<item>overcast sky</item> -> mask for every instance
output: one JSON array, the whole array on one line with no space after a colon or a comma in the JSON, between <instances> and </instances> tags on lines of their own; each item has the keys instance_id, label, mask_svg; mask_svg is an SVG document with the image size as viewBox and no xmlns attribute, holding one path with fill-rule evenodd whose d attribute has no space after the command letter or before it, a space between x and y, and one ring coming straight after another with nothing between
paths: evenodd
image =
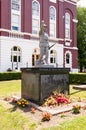
<instances>
[{"instance_id":1,"label":"overcast sky","mask_svg":"<svg viewBox=\"0 0 86 130\"><path fill-rule=\"evenodd\" d=\"M81 0L76 4L80 6L86 7L86 0Z\"/></svg>"}]
</instances>

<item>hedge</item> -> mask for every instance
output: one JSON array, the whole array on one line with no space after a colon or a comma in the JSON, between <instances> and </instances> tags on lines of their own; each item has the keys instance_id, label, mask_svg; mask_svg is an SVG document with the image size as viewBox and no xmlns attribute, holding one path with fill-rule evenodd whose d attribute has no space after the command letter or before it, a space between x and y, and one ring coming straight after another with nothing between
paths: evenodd
<instances>
[{"instance_id":1,"label":"hedge","mask_svg":"<svg viewBox=\"0 0 86 130\"><path fill-rule=\"evenodd\" d=\"M21 79L21 72L6 72L4 73L0 73L0 81L11 80L16 80Z\"/></svg>"},{"instance_id":2,"label":"hedge","mask_svg":"<svg viewBox=\"0 0 86 130\"><path fill-rule=\"evenodd\" d=\"M86 84L86 73L70 73L69 76L70 80L70 84Z\"/></svg>"},{"instance_id":3,"label":"hedge","mask_svg":"<svg viewBox=\"0 0 86 130\"><path fill-rule=\"evenodd\" d=\"M86 73L69 73L70 84L86 84ZM0 73L0 81L11 80L16 80L21 79L21 72L6 72L4 73Z\"/></svg>"}]
</instances>

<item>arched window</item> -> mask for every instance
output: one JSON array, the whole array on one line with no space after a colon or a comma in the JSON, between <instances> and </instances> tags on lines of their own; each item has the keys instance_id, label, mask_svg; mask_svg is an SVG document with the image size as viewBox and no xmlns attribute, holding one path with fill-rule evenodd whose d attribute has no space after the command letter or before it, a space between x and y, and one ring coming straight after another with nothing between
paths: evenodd
<instances>
[{"instance_id":1,"label":"arched window","mask_svg":"<svg viewBox=\"0 0 86 130\"><path fill-rule=\"evenodd\" d=\"M72 68L72 53L70 51L66 51L65 54L65 67L70 68Z\"/></svg>"},{"instance_id":2,"label":"arched window","mask_svg":"<svg viewBox=\"0 0 86 130\"><path fill-rule=\"evenodd\" d=\"M50 9L49 13L50 11L50 36L52 37L56 37L56 11L55 7L51 6Z\"/></svg>"},{"instance_id":3,"label":"arched window","mask_svg":"<svg viewBox=\"0 0 86 130\"><path fill-rule=\"evenodd\" d=\"M56 63L56 51L55 50L51 50L50 53L50 63Z\"/></svg>"},{"instance_id":4,"label":"arched window","mask_svg":"<svg viewBox=\"0 0 86 130\"><path fill-rule=\"evenodd\" d=\"M39 49L37 48L35 48L33 53L32 56L32 65L33 67L36 63L36 60L39 59Z\"/></svg>"},{"instance_id":5,"label":"arched window","mask_svg":"<svg viewBox=\"0 0 86 130\"><path fill-rule=\"evenodd\" d=\"M40 5L38 1L37 0L33 0L35 1L32 1L32 33L34 34L38 34L40 26Z\"/></svg>"},{"instance_id":6,"label":"arched window","mask_svg":"<svg viewBox=\"0 0 86 130\"><path fill-rule=\"evenodd\" d=\"M67 11L65 14L65 37L66 39L70 39L70 15Z\"/></svg>"},{"instance_id":7,"label":"arched window","mask_svg":"<svg viewBox=\"0 0 86 130\"><path fill-rule=\"evenodd\" d=\"M12 69L14 69L18 68L18 65L21 61L21 51L20 47L14 46L11 50L11 59L12 65Z\"/></svg>"}]
</instances>

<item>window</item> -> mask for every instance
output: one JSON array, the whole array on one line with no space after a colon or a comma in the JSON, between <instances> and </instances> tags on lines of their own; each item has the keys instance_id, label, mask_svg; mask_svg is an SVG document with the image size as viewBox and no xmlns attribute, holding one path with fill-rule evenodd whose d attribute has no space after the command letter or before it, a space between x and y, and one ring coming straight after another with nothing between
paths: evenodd
<instances>
[{"instance_id":1,"label":"window","mask_svg":"<svg viewBox=\"0 0 86 130\"><path fill-rule=\"evenodd\" d=\"M32 5L32 15L39 15L39 5L37 1L34 1Z\"/></svg>"},{"instance_id":2,"label":"window","mask_svg":"<svg viewBox=\"0 0 86 130\"><path fill-rule=\"evenodd\" d=\"M34 51L32 55L32 65L33 67L36 63L36 60L39 59L39 49L35 48L37 49L34 49Z\"/></svg>"},{"instance_id":3,"label":"window","mask_svg":"<svg viewBox=\"0 0 86 130\"><path fill-rule=\"evenodd\" d=\"M52 37L56 37L56 9L54 7L50 7L50 36Z\"/></svg>"},{"instance_id":4,"label":"window","mask_svg":"<svg viewBox=\"0 0 86 130\"><path fill-rule=\"evenodd\" d=\"M34 34L38 34L39 33L40 23L40 5L38 1L34 0L32 3L32 33Z\"/></svg>"},{"instance_id":5,"label":"window","mask_svg":"<svg viewBox=\"0 0 86 130\"><path fill-rule=\"evenodd\" d=\"M20 0L12 0L12 9L15 10L19 11L20 9Z\"/></svg>"},{"instance_id":6,"label":"window","mask_svg":"<svg viewBox=\"0 0 86 130\"><path fill-rule=\"evenodd\" d=\"M54 23L50 23L50 35L51 37L55 37L55 24Z\"/></svg>"},{"instance_id":7,"label":"window","mask_svg":"<svg viewBox=\"0 0 86 130\"><path fill-rule=\"evenodd\" d=\"M69 13L65 13L65 38L70 39L70 14Z\"/></svg>"},{"instance_id":8,"label":"window","mask_svg":"<svg viewBox=\"0 0 86 130\"><path fill-rule=\"evenodd\" d=\"M16 30L16 31L20 30L20 15L14 14L12 14L12 30Z\"/></svg>"},{"instance_id":9,"label":"window","mask_svg":"<svg viewBox=\"0 0 86 130\"><path fill-rule=\"evenodd\" d=\"M33 34L38 34L39 30L38 27L39 29L39 20L34 18L32 21L33 26L31 27L33 28L32 31Z\"/></svg>"},{"instance_id":10,"label":"window","mask_svg":"<svg viewBox=\"0 0 86 130\"><path fill-rule=\"evenodd\" d=\"M12 14L12 23L18 24L19 22L19 15L15 14Z\"/></svg>"},{"instance_id":11,"label":"window","mask_svg":"<svg viewBox=\"0 0 86 130\"><path fill-rule=\"evenodd\" d=\"M71 51L66 51L65 54L65 67L70 68L72 68L72 55Z\"/></svg>"},{"instance_id":12,"label":"window","mask_svg":"<svg viewBox=\"0 0 86 130\"><path fill-rule=\"evenodd\" d=\"M20 21L19 17L20 19L19 15L15 14L12 14L12 30L14 30L18 31L19 29Z\"/></svg>"},{"instance_id":13,"label":"window","mask_svg":"<svg viewBox=\"0 0 86 130\"><path fill-rule=\"evenodd\" d=\"M56 63L56 51L55 50L51 50L50 53L50 63Z\"/></svg>"},{"instance_id":14,"label":"window","mask_svg":"<svg viewBox=\"0 0 86 130\"><path fill-rule=\"evenodd\" d=\"M55 20L55 11L54 7L50 7L50 20Z\"/></svg>"},{"instance_id":15,"label":"window","mask_svg":"<svg viewBox=\"0 0 86 130\"><path fill-rule=\"evenodd\" d=\"M12 30L18 31L19 29L19 27L13 26L12 25Z\"/></svg>"},{"instance_id":16,"label":"window","mask_svg":"<svg viewBox=\"0 0 86 130\"><path fill-rule=\"evenodd\" d=\"M15 46L11 49L11 62L18 62L16 63L21 62L21 49L19 47Z\"/></svg>"},{"instance_id":17,"label":"window","mask_svg":"<svg viewBox=\"0 0 86 130\"><path fill-rule=\"evenodd\" d=\"M20 31L21 27L21 0L12 0L12 4L11 2L12 6L11 15L11 29L16 31Z\"/></svg>"}]
</instances>

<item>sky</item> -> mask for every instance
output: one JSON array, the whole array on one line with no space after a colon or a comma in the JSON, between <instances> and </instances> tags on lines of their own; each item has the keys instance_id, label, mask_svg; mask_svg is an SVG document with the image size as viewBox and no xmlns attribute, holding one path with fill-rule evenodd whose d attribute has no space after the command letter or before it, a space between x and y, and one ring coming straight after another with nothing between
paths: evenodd
<instances>
[{"instance_id":1,"label":"sky","mask_svg":"<svg viewBox=\"0 0 86 130\"><path fill-rule=\"evenodd\" d=\"M86 0L79 0L81 1L77 2L77 6L78 5L82 7L86 7Z\"/></svg>"}]
</instances>

